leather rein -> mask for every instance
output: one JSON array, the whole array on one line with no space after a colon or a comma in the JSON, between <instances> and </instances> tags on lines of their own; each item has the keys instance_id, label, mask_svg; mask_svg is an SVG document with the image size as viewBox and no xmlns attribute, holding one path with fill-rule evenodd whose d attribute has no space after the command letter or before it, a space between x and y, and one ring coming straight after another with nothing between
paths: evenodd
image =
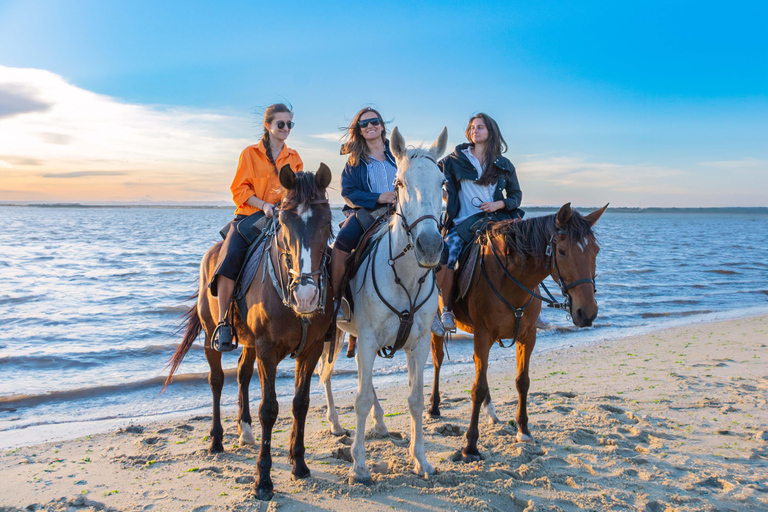
<instances>
[{"instance_id":1,"label":"leather rein","mask_svg":"<svg viewBox=\"0 0 768 512\"><path fill-rule=\"evenodd\" d=\"M550 275L556 271L557 282L563 296L563 302L558 302L542 281L540 285L547 294L547 298L531 290L510 274L498 255L491 239L490 234L486 232L486 245L490 246L490 250L498 265L502 270L505 276L530 296L529 300L521 307L515 307L508 302L497 289L489 277L485 268L484 259L481 253L480 262L482 273L493 292L505 306L513 312L516 318L516 326L514 338L509 345L505 345L501 339L497 341L502 348L509 348L515 345L518 337L523 314L535 297L545 303L552 308L566 310L569 318L571 314L572 301L568 291L578 285L586 283L591 283L596 293L595 277L580 279L568 284L563 280L556 255L556 243L555 236L559 234L567 234L566 230L558 229L550 237L545 254L547 258L547 266Z\"/></svg>"}]
</instances>

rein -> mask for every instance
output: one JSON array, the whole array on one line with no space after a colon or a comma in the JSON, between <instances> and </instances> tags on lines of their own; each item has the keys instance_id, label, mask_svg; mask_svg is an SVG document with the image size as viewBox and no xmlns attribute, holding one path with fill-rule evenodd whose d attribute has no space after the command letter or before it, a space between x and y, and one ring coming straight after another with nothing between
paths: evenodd
<instances>
[{"instance_id":1,"label":"rein","mask_svg":"<svg viewBox=\"0 0 768 512\"><path fill-rule=\"evenodd\" d=\"M329 255L324 251L320 266L317 270L306 273L299 273L292 269L292 259L289 251L279 245L276 235L278 222L273 220L267 236L272 238L271 245L264 272L268 272L274 288L284 306L295 311L297 304L294 298L294 291L298 286L309 285L315 286L318 290L319 308L315 311L321 315L325 315L325 308L329 279ZM296 351L291 354L291 358L295 359L305 348L310 320L310 315L299 315L302 331L300 343ZM280 264L280 271L276 272L273 260L273 252L277 253ZM328 203L327 198L310 201L311 205ZM283 268L287 271L288 279L284 279Z\"/></svg>"},{"instance_id":2,"label":"rein","mask_svg":"<svg viewBox=\"0 0 768 512\"><path fill-rule=\"evenodd\" d=\"M530 296L526 304L519 308L512 305L505 299L492 283L485 269L484 258L480 258L481 269L482 273L493 292L500 299L503 304L515 314L516 320L516 328L514 338L510 344L505 346L500 338L497 343L503 348L509 348L515 344L519 335L520 325L523 314L535 297L545 303L552 308L566 310L570 317L572 304L568 291L580 284L591 283L596 292L595 278L583 278L566 285L563 279L556 256L556 247L555 234L567 234L566 230L559 229L550 237L545 254L547 258L547 266L549 274L553 274L553 266L557 273L557 281L564 299L562 303L558 302L542 281L539 285L547 292L548 298L540 295L527 287L509 273L496 251L489 233L486 233L486 241L494 258L506 277Z\"/></svg>"}]
</instances>

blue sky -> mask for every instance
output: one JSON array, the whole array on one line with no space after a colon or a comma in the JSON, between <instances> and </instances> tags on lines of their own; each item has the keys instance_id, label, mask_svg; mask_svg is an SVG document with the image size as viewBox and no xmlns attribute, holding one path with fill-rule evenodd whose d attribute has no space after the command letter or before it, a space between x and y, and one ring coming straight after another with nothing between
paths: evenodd
<instances>
[{"instance_id":1,"label":"blue sky","mask_svg":"<svg viewBox=\"0 0 768 512\"><path fill-rule=\"evenodd\" d=\"M259 108L284 98L294 105L297 126L288 144L297 148L312 171L322 159L339 175L344 161L338 154L338 130L360 107L374 103L412 143L430 142L447 125L452 145L463 142L463 129L469 116L481 110L496 118L510 147L507 155L517 166L526 204L611 204L626 206L768 206L768 186L768 8L765 3L647 2L414 3L227 2L225 6L204 2L76 2L0 1L0 133L27 134L23 141L0 143L0 174L9 185L0 185L0 200L163 201L225 201L241 146L255 142L260 131ZM59 108L2 114L32 96L48 106L92 101L82 108L95 114L88 120L67 118ZM132 152L116 151L114 161L94 148L131 146ZM151 132L179 134L176 139L153 145ZM127 133L107 140L98 137L120 123ZM98 115L115 107L115 118ZM75 181L91 178L89 188ZM40 132L45 123L59 128Z\"/></svg>"}]
</instances>

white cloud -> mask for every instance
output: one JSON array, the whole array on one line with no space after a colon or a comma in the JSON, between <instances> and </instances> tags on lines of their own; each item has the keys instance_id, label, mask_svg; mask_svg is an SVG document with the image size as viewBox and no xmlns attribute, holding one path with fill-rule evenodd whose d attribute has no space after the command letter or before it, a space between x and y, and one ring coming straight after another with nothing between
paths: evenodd
<instances>
[{"instance_id":1,"label":"white cloud","mask_svg":"<svg viewBox=\"0 0 768 512\"><path fill-rule=\"evenodd\" d=\"M334 133L326 133L310 135L310 137L340 144L343 133L339 132Z\"/></svg>"}]
</instances>

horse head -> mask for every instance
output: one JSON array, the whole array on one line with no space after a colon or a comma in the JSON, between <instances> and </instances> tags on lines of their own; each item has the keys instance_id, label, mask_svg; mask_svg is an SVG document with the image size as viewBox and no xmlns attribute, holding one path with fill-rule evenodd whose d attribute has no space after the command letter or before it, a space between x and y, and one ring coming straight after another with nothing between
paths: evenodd
<instances>
[{"instance_id":1,"label":"horse head","mask_svg":"<svg viewBox=\"0 0 768 512\"><path fill-rule=\"evenodd\" d=\"M289 275L288 298L294 311L301 315L310 315L322 306L321 301L326 294L322 293L324 287L328 286L326 271L326 248L331 235L331 211L325 190L331 182L331 170L322 162L316 173L304 172L294 173L288 164L280 170L279 179L284 191L278 218L280 226L276 234L278 246Z\"/></svg>"},{"instance_id":2,"label":"horse head","mask_svg":"<svg viewBox=\"0 0 768 512\"><path fill-rule=\"evenodd\" d=\"M595 284L596 258L600 249L592 231L593 226L607 209L608 204L584 217L571 209L570 202L561 207L555 218L556 232L551 235L548 250L551 259L550 264L551 277L558 283L565 298L574 324L578 327L586 327L591 326L598 313L598 307L595 297Z\"/></svg>"},{"instance_id":3,"label":"horse head","mask_svg":"<svg viewBox=\"0 0 768 512\"><path fill-rule=\"evenodd\" d=\"M390 148L396 160L398 170L396 180L397 214L410 238L418 264L425 268L433 268L438 264L441 255L443 240L439 230L439 220L442 203L442 186L445 180L436 162L445 152L447 144L447 128L444 129L429 149L407 149L405 141L396 126L390 136Z\"/></svg>"}]
</instances>

